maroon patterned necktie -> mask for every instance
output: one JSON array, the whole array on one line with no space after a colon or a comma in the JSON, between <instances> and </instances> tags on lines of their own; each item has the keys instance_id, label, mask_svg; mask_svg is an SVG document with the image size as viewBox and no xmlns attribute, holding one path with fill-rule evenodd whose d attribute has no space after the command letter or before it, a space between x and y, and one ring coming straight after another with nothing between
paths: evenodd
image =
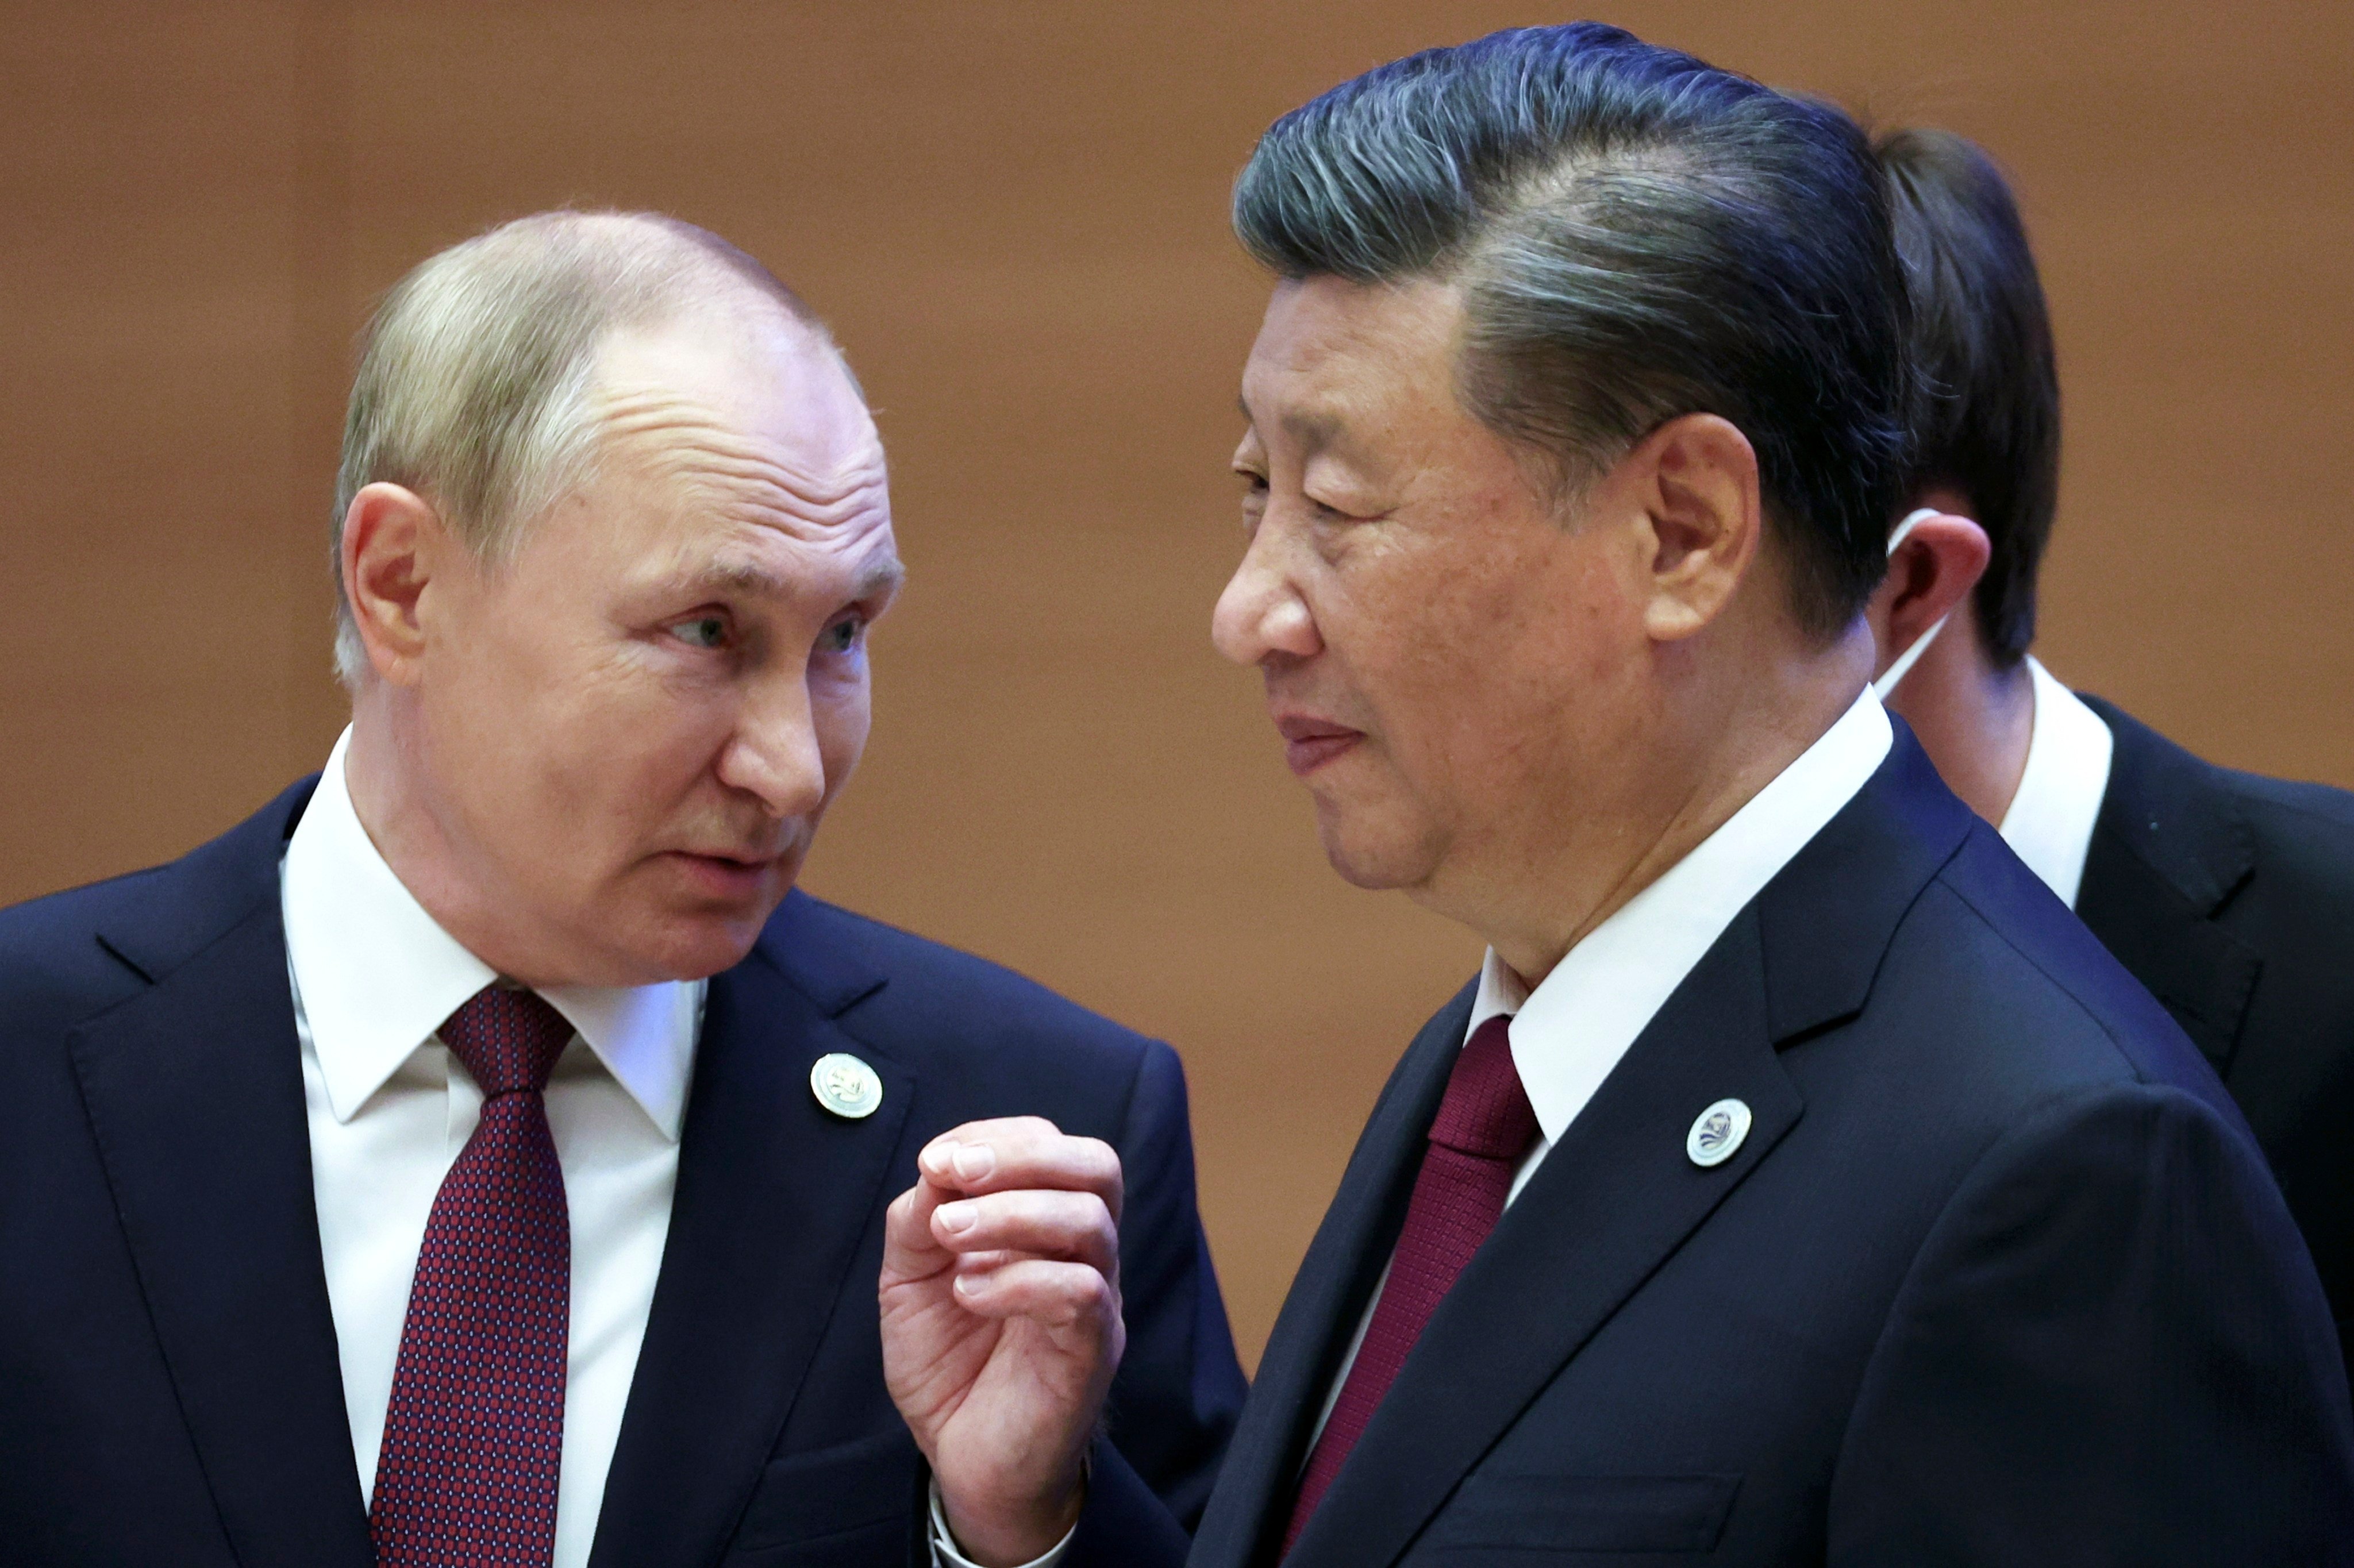
<instances>
[{"instance_id":1,"label":"maroon patterned necktie","mask_svg":"<svg viewBox=\"0 0 2354 1568\"><path fill-rule=\"evenodd\" d=\"M369 1526L381 1568L546 1568L552 1562L567 1367L570 1243L568 1208L542 1094L573 1027L535 992L491 986L477 994L443 1022L439 1034L479 1085L484 1097L480 1123L447 1174L431 1208L406 1317L380 1453Z\"/></svg>"},{"instance_id":2,"label":"maroon patterned necktie","mask_svg":"<svg viewBox=\"0 0 2354 1568\"><path fill-rule=\"evenodd\" d=\"M1500 1219L1518 1165L1537 1135L1537 1120L1511 1055L1508 1017L1499 1015L1483 1022L1461 1049L1436 1115L1407 1213L1374 1314L1303 1476L1283 1545L1287 1555L1392 1384L1436 1307Z\"/></svg>"}]
</instances>

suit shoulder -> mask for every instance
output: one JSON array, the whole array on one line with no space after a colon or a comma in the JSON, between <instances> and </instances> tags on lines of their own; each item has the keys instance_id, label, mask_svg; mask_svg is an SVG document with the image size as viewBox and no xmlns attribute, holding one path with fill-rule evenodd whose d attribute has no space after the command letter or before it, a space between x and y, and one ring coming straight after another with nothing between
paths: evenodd
<instances>
[{"instance_id":1,"label":"suit shoulder","mask_svg":"<svg viewBox=\"0 0 2354 1568\"><path fill-rule=\"evenodd\" d=\"M764 938L789 969L847 993L857 990L856 1012L892 1023L896 1032L962 1041L970 1046L1027 1054L1043 1051L1066 1058L1074 1050L1136 1072L1143 1054L1168 1048L1005 966L812 896L795 893Z\"/></svg>"},{"instance_id":2,"label":"suit shoulder","mask_svg":"<svg viewBox=\"0 0 2354 1568\"><path fill-rule=\"evenodd\" d=\"M2238 810L2267 850L2292 849L2301 856L2325 856L2349 876L2354 876L2354 792L2324 784L2283 779L2226 767L2205 759L2111 704L2096 698L2086 699L2110 728L2117 747L2111 785L2129 787L2151 812L2195 808L2200 796L2222 797Z\"/></svg>"},{"instance_id":3,"label":"suit shoulder","mask_svg":"<svg viewBox=\"0 0 2354 1568\"><path fill-rule=\"evenodd\" d=\"M143 886L150 884L168 867L151 866L41 895L0 908L0 943L12 946L69 929L94 930L108 911L135 904Z\"/></svg>"},{"instance_id":4,"label":"suit shoulder","mask_svg":"<svg viewBox=\"0 0 2354 1568\"><path fill-rule=\"evenodd\" d=\"M1980 1036L1972 1051L2001 1065L2000 1082L2029 1098L2086 1090L2102 1082L2181 1089L2236 1125L2239 1116L2192 1044L2148 992L1996 836L1981 823L1932 885L1950 896L1924 898L1907 922L1922 924L1913 942L1942 955L1943 985L1951 992L1914 1016L1939 1016Z\"/></svg>"},{"instance_id":5,"label":"suit shoulder","mask_svg":"<svg viewBox=\"0 0 2354 1568\"><path fill-rule=\"evenodd\" d=\"M2354 793L2324 784L2284 779L2219 768L2213 770L2238 799L2258 837L2260 855L2291 854L2302 860L2325 859L2338 875L2354 884Z\"/></svg>"},{"instance_id":6,"label":"suit shoulder","mask_svg":"<svg viewBox=\"0 0 2354 1568\"><path fill-rule=\"evenodd\" d=\"M0 910L0 1034L78 1022L143 983L135 969L100 940L98 933L140 907L157 885L163 869L153 867L17 903Z\"/></svg>"}]
</instances>

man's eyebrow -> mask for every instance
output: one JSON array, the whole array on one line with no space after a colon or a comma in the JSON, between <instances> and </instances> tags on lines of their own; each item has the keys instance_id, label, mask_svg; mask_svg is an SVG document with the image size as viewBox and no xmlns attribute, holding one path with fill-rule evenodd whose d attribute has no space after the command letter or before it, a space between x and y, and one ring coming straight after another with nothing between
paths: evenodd
<instances>
[{"instance_id":1,"label":"man's eyebrow","mask_svg":"<svg viewBox=\"0 0 2354 1568\"><path fill-rule=\"evenodd\" d=\"M1311 453L1338 443L1345 429L1341 418L1336 415L1288 409L1279 416L1278 422L1288 435ZM1246 398L1238 397L1237 408L1245 420L1256 428L1257 421Z\"/></svg>"},{"instance_id":2,"label":"man's eyebrow","mask_svg":"<svg viewBox=\"0 0 2354 1568\"><path fill-rule=\"evenodd\" d=\"M692 590L757 597L779 595L790 588L790 580L759 562L722 559L706 566L685 580ZM906 577L905 567L895 556L865 566L854 579L848 598L854 601L874 599L896 590Z\"/></svg>"},{"instance_id":3,"label":"man's eyebrow","mask_svg":"<svg viewBox=\"0 0 2354 1568\"><path fill-rule=\"evenodd\" d=\"M854 600L865 600L896 592L905 580L906 571L903 563L894 556L871 564L863 570L854 584L851 598Z\"/></svg>"},{"instance_id":4,"label":"man's eyebrow","mask_svg":"<svg viewBox=\"0 0 2354 1568\"><path fill-rule=\"evenodd\" d=\"M690 577L691 586L696 589L739 593L753 596L778 594L788 587L787 580L765 566L756 562L741 560L720 560L707 565Z\"/></svg>"}]
</instances>

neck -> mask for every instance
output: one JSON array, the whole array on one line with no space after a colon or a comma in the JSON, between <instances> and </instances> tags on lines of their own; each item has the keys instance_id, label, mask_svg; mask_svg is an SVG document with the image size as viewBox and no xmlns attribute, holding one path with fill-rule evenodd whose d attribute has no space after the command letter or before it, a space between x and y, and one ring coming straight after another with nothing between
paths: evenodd
<instances>
[{"instance_id":1,"label":"neck","mask_svg":"<svg viewBox=\"0 0 2354 1568\"><path fill-rule=\"evenodd\" d=\"M1536 804L1537 832L1498 853L1488 874L1449 897L1435 885L1423 891L1423 901L1474 927L1532 990L1582 939L1694 850L1825 734L1853 704L1869 678L1872 656L1870 633L1861 621L1829 647L1791 648L1686 679L1683 691L1660 694L1645 726L1618 748L1618 755L1642 758L1642 765L1606 791L1613 807L1564 813L1557 801L1597 800L1605 792L1568 783Z\"/></svg>"},{"instance_id":2,"label":"neck","mask_svg":"<svg viewBox=\"0 0 2354 1568\"><path fill-rule=\"evenodd\" d=\"M2035 718L2032 678L2024 662L1998 669L1988 654L1967 604L1958 608L1944 631L1893 693L1888 705L1909 724L1950 789L1987 822L1999 827L2018 789L2028 759Z\"/></svg>"},{"instance_id":3,"label":"neck","mask_svg":"<svg viewBox=\"0 0 2354 1568\"><path fill-rule=\"evenodd\" d=\"M345 785L360 825L394 875L434 920L471 952L507 978L533 986L557 983L563 979L504 937L494 913L499 902L456 868L484 858L461 854L453 844L417 780L420 761L415 711L400 692L372 681L355 693L352 736L345 757Z\"/></svg>"}]
</instances>

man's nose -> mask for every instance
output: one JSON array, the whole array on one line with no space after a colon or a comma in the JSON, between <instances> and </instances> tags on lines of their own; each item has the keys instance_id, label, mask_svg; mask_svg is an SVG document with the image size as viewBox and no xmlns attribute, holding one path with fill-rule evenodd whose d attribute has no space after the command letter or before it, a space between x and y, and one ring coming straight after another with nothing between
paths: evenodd
<instances>
[{"instance_id":1,"label":"man's nose","mask_svg":"<svg viewBox=\"0 0 2354 1568\"><path fill-rule=\"evenodd\" d=\"M1255 666L1276 655L1304 659L1320 651L1320 641L1312 613L1290 577L1281 567L1267 530L1263 527L1219 598L1213 615L1213 641L1221 653L1238 663Z\"/></svg>"},{"instance_id":2,"label":"man's nose","mask_svg":"<svg viewBox=\"0 0 2354 1568\"><path fill-rule=\"evenodd\" d=\"M780 675L758 684L719 759L718 775L724 784L757 797L773 819L789 820L814 812L826 798L826 768L807 683L801 674Z\"/></svg>"}]
</instances>

